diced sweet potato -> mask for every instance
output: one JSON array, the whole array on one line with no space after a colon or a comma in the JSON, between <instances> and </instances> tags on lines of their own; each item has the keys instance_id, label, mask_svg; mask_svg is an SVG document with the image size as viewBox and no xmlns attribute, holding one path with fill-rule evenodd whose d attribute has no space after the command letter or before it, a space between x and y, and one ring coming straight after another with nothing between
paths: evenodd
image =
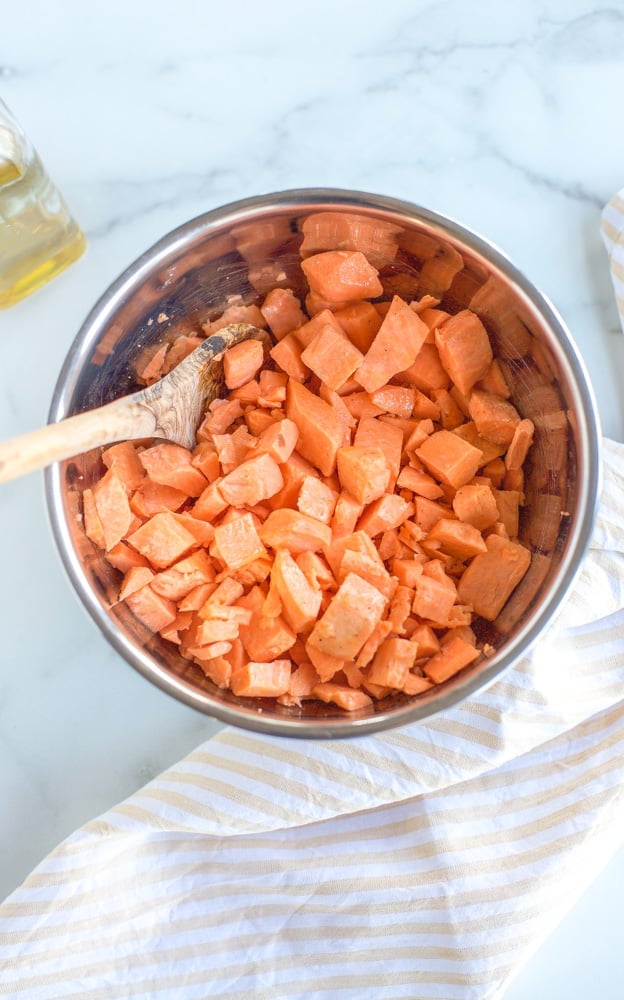
<instances>
[{"instance_id":1,"label":"diced sweet potato","mask_svg":"<svg viewBox=\"0 0 624 1000\"><path fill-rule=\"evenodd\" d=\"M492 621L497 618L514 589L528 570L531 560L531 554L523 545L496 535L489 535L486 540L487 552L474 558L461 576L458 585L458 596L461 603L472 605L475 613L488 620Z\"/></svg>"},{"instance_id":2,"label":"diced sweet potato","mask_svg":"<svg viewBox=\"0 0 624 1000\"><path fill-rule=\"evenodd\" d=\"M268 292L260 310L276 339L280 340L289 333L306 322L306 317L297 298L292 290L287 288L275 288Z\"/></svg>"},{"instance_id":3,"label":"diced sweet potato","mask_svg":"<svg viewBox=\"0 0 624 1000\"><path fill-rule=\"evenodd\" d=\"M303 481L298 495L297 504L299 511L327 524L331 522L338 497L337 493L331 489L315 476L306 476Z\"/></svg>"},{"instance_id":4,"label":"diced sweet potato","mask_svg":"<svg viewBox=\"0 0 624 1000\"><path fill-rule=\"evenodd\" d=\"M442 517L433 527L427 535L427 545L434 543L442 552L455 557L460 561L464 561L474 556L487 551L486 546L480 531L472 525Z\"/></svg>"},{"instance_id":5,"label":"diced sweet potato","mask_svg":"<svg viewBox=\"0 0 624 1000\"><path fill-rule=\"evenodd\" d=\"M330 389L336 391L355 371L363 360L363 355L351 342L345 333L337 330L331 325L327 324L317 333L301 355L302 362Z\"/></svg>"},{"instance_id":6,"label":"diced sweet potato","mask_svg":"<svg viewBox=\"0 0 624 1000\"><path fill-rule=\"evenodd\" d=\"M126 596L126 603L136 617L152 632L158 632L175 620L177 611L174 603L157 594L148 585Z\"/></svg>"},{"instance_id":7,"label":"diced sweet potato","mask_svg":"<svg viewBox=\"0 0 624 1000\"><path fill-rule=\"evenodd\" d=\"M367 392L372 393L380 389L395 375L410 367L415 361L428 334L428 328L399 296L395 296L378 332L355 375L357 380Z\"/></svg>"},{"instance_id":8,"label":"diced sweet potato","mask_svg":"<svg viewBox=\"0 0 624 1000\"><path fill-rule=\"evenodd\" d=\"M105 474L94 486L92 494L93 500L103 535L104 547L109 550L119 543L130 531L135 520L135 516L130 506L125 485L114 468L110 468Z\"/></svg>"},{"instance_id":9,"label":"diced sweet potato","mask_svg":"<svg viewBox=\"0 0 624 1000\"><path fill-rule=\"evenodd\" d=\"M344 580L322 616L315 625L308 640L308 644L332 656L345 660L355 659L367 639L382 616L386 605L386 599L377 589L353 574L349 574Z\"/></svg>"},{"instance_id":10,"label":"diced sweet potato","mask_svg":"<svg viewBox=\"0 0 624 1000\"><path fill-rule=\"evenodd\" d=\"M338 449L337 456L337 464L338 474L342 488L352 495L360 503L365 505L384 495L389 485L390 473L383 450L373 447L349 446Z\"/></svg>"},{"instance_id":11,"label":"diced sweet potato","mask_svg":"<svg viewBox=\"0 0 624 1000\"><path fill-rule=\"evenodd\" d=\"M487 332L478 316L470 310L461 310L435 330L435 341L442 365L461 393L467 395L477 380L483 377L488 370L493 359L492 350Z\"/></svg>"},{"instance_id":12,"label":"diced sweet potato","mask_svg":"<svg viewBox=\"0 0 624 1000\"><path fill-rule=\"evenodd\" d=\"M274 549L286 546L294 555L306 551L319 551L330 544L332 535L330 527L317 519L303 513L288 508L272 511L260 528L259 535L264 544Z\"/></svg>"},{"instance_id":13,"label":"diced sweet potato","mask_svg":"<svg viewBox=\"0 0 624 1000\"><path fill-rule=\"evenodd\" d=\"M436 684L442 683L478 658L480 652L472 644L458 636L450 639L424 666L424 673Z\"/></svg>"},{"instance_id":14,"label":"diced sweet potato","mask_svg":"<svg viewBox=\"0 0 624 1000\"><path fill-rule=\"evenodd\" d=\"M412 641L396 637L389 637L381 645L376 653L368 672L368 679L371 683L398 689L402 688L409 672L413 666L417 655L417 645Z\"/></svg>"},{"instance_id":15,"label":"diced sweet potato","mask_svg":"<svg viewBox=\"0 0 624 1000\"><path fill-rule=\"evenodd\" d=\"M381 295L383 289L376 269L370 265L364 254L358 251L350 251L334 250L313 255L302 261L302 268L312 291L317 293L329 303L340 303L354 300L372 298Z\"/></svg>"},{"instance_id":16,"label":"diced sweet potato","mask_svg":"<svg viewBox=\"0 0 624 1000\"><path fill-rule=\"evenodd\" d=\"M236 344L224 353L223 364L225 382L227 389L237 389L253 379L264 362L264 349L262 343L256 339L249 339Z\"/></svg>"},{"instance_id":17,"label":"diced sweet potato","mask_svg":"<svg viewBox=\"0 0 624 1000\"><path fill-rule=\"evenodd\" d=\"M230 686L233 693L239 697L277 697L286 693L290 682L291 663L290 659L276 659L269 662L250 661L238 670L232 671Z\"/></svg>"},{"instance_id":18,"label":"diced sweet potato","mask_svg":"<svg viewBox=\"0 0 624 1000\"><path fill-rule=\"evenodd\" d=\"M333 408L305 387L291 379L288 385L286 405L286 416L297 425L299 433L297 449L303 457L312 463L325 476L331 475L335 468L338 449L343 445L345 436L344 426Z\"/></svg>"},{"instance_id":19,"label":"diced sweet potato","mask_svg":"<svg viewBox=\"0 0 624 1000\"><path fill-rule=\"evenodd\" d=\"M279 466L271 454L263 453L242 463L219 482L219 491L228 504L236 507L253 506L273 496L281 490L284 484L283 477Z\"/></svg>"},{"instance_id":20,"label":"diced sweet potato","mask_svg":"<svg viewBox=\"0 0 624 1000\"><path fill-rule=\"evenodd\" d=\"M473 390L469 399L469 412L479 435L489 441L506 447L510 445L516 429L520 422L520 416L514 406L508 401L485 391Z\"/></svg>"},{"instance_id":21,"label":"diced sweet potato","mask_svg":"<svg viewBox=\"0 0 624 1000\"><path fill-rule=\"evenodd\" d=\"M228 522L221 524L215 528L215 541L221 557L228 567L233 570L238 570L266 554L266 550L258 534L253 517L250 513L244 513Z\"/></svg>"},{"instance_id":22,"label":"diced sweet potato","mask_svg":"<svg viewBox=\"0 0 624 1000\"><path fill-rule=\"evenodd\" d=\"M281 601L283 617L294 631L300 633L308 630L316 621L321 604L322 592L312 586L287 549L277 549L271 575L272 582L276 587Z\"/></svg>"},{"instance_id":23,"label":"diced sweet potato","mask_svg":"<svg viewBox=\"0 0 624 1000\"><path fill-rule=\"evenodd\" d=\"M174 515L168 512L157 513L130 535L127 540L134 548L147 558L150 564L157 569L164 569L180 559L198 545L194 536L177 521Z\"/></svg>"},{"instance_id":24,"label":"diced sweet potato","mask_svg":"<svg viewBox=\"0 0 624 1000\"><path fill-rule=\"evenodd\" d=\"M489 486L482 484L468 484L459 488L456 492L452 502L453 510L459 520L473 526L481 531L493 525L500 515L494 494Z\"/></svg>"},{"instance_id":25,"label":"diced sweet potato","mask_svg":"<svg viewBox=\"0 0 624 1000\"><path fill-rule=\"evenodd\" d=\"M416 450L416 454L435 478L457 489L470 481L475 475L483 460L483 452L468 443L454 433L446 430L440 430L430 435L422 445Z\"/></svg>"},{"instance_id":26,"label":"diced sweet potato","mask_svg":"<svg viewBox=\"0 0 624 1000\"><path fill-rule=\"evenodd\" d=\"M350 687L330 682L316 684L312 692L315 697L324 702L333 702L339 707L346 711L355 711L365 709L372 705L372 700L363 690L356 690Z\"/></svg>"},{"instance_id":27,"label":"diced sweet potato","mask_svg":"<svg viewBox=\"0 0 624 1000\"><path fill-rule=\"evenodd\" d=\"M103 451L102 460L107 469L113 469L124 484L129 494L139 487L145 477L145 470L141 464L134 442L124 441L115 444Z\"/></svg>"}]
</instances>

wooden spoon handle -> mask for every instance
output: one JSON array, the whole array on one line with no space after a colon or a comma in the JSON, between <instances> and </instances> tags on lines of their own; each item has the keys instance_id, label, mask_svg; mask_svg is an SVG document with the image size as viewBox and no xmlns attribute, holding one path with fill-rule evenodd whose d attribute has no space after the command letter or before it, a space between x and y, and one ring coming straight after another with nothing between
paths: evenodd
<instances>
[{"instance_id":1,"label":"wooden spoon handle","mask_svg":"<svg viewBox=\"0 0 624 1000\"><path fill-rule=\"evenodd\" d=\"M134 396L116 400L99 408L75 415L58 422L0 443L0 483L14 479L27 473L102 445L125 439L137 439L153 436L156 420L154 414Z\"/></svg>"}]
</instances>

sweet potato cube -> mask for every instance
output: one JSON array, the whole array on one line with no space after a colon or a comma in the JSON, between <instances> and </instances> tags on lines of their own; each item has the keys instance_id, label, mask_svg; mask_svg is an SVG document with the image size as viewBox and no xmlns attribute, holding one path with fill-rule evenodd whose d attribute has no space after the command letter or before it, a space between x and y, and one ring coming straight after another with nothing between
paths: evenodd
<instances>
[{"instance_id":1,"label":"sweet potato cube","mask_svg":"<svg viewBox=\"0 0 624 1000\"><path fill-rule=\"evenodd\" d=\"M319 551L331 544L332 534L330 527L317 519L306 514L287 508L272 511L259 529L259 535L264 544L274 549L286 547L295 555L307 551Z\"/></svg>"},{"instance_id":2,"label":"sweet potato cube","mask_svg":"<svg viewBox=\"0 0 624 1000\"><path fill-rule=\"evenodd\" d=\"M368 351L381 325L382 319L372 303L365 301L357 301L335 312L335 317L353 345L363 354Z\"/></svg>"},{"instance_id":3,"label":"sweet potato cube","mask_svg":"<svg viewBox=\"0 0 624 1000\"><path fill-rule=\"evenodd\" d=\"M383 532L397 528L413 514L413 505L395 493L385 493L384 495L367 505L357 524L357 531L363 531L372 538Z\"/></svg>"},{"instance_id":4,"label":"sweet potato cube","mask_svg":"<svg viewBox=\"0 0 624 1000\"><path fill-rule=\"evenodd\" d=\"M259 434L257 444L253 455L267 454L280 465L288 461L297 444L299 433L297 426L290 419L284 418L273 423Z\"/></svg>"},{"instance_id":5,"label":"sweet potato cube","mask_svg":"<svg viewBox=\"0 0 624 1000\"><path fill-rule=\"evenodd\" d=\"M288 626L281 616L269 617L264 614L265 598L260 588L256 586L237 601L240 606L251 610L252 618L248 625L241 623L239 627L239 635L249 658L260 662L273 660L279 658L293 646L297 639L295 632Z\"/></svg>"},{"instance_id":6,"label":"sweet potato cube","mask_svg":"<svg viewBox=\"0 0 624 1000\"><path fill-rule=\"evenodd\" d=\"M290 682L291 664L290 659L276 659L269 662L248 661L243 667L232 671L230 685L232 692L239 697L277 697L286 693Z\"/></svg>"},{"instance_id":7,"label":"sweet potato cube","mask_svg":"<svg viewBox=\"0 0 624 1000\"><path fill-rule=\"evenodd\" d=\"M287 549L283 548L277 550L271 573L271 583L276 587L281 603L283 618L294 631L300 633L308 630L316 620L321 606L322 591L312 586Z\"/></svg>"},{"instance_id":8,"label":"sweet potato cube","mask_svg":"<svg viewBox=\"0 0 624 1000\"><path fill-rule=\"evenodd\" d=\"M461 393L468 395L476 381L484 376L494 359L488 334L479 317L470 310L461 310L435 330L435 341L442 365Z\"/></svg>"},{"instance_id":9,"label":"sweet potato cube","mask_svg":"<svg viewBox=\"0 0 624 1000\"><path fill-rule=\"evenodd\" d=\"M338 303L361 299L373 298L382 294L383 290L377 271L360 251L333 250L315 254L302 261L301 267L308 281L311 290L316 293L329 303Z\"/></svg>"},{"instance_id":10,"label":"sweet potato cube","mask_svg":"<svg viewBox=\"0 0 624 1000\"><path fill-rule=\"evenodd\" d=\"M383 451L390 473L389 489L394 489L395 484L401 468L401 460L403 448L403 432L399 426L393 422L387 422L374 417L363 417L358 423L353 442L357 446L378 448Z\"/></svg>"},{"instance_id":11,"label":"sweet potato cube","mask_svg":"<svg viewBox=\"0 0 624 1000\"><path fill-rule=\"evenodd\" d=\"M297 330L288 334L273 347L269 353L271 357L282 371L297 381L304 382L310 374L309 370L301 359L303 348L297 336Z\"/></svg>"},{"instance_id":12,"label":"sweet potato cube","mask_svg":"<svg viewBox=\"0 0 624 1000\"><path fill-rule=\"evenodd\" d=\"M150 586L147 585L125 597L125 602L137 618L152 632L157 632L173 622L177 614L177 609L173 602L155 593Z\"/></svg>"},{"instance_id":13,"label":"sweet potato cube","mask_svg":"<svg viewBox=\"0 0 624 1000\"><path fill-rule=\"evenodd\" d=\"M472 525L442 517L432 528L426 538L427 544L433 543L444 553L454 557L461 561L466 561L474 556L488 551L480 531Z\"/></svg>"},{"instance_id":14,"label":"sweet potato cube","mask_svg":"<svg viewBox=\"0 0 624 1000\"><path fill-rule=\"evenodd\" d=\"M424 673L436 684L442 683L478 658L481 652L469 642L459 636L453 636L423 667Z\"/></svg>"},{"instance_id":15,"label":"sweet potato cube","mask_svg":"<svg viewBox=\"0 0 624 1000\"><path fill-rule=\"evenodd\" d=\"M110 468L93 488L92 495L94 505L100 524L106 549L110 550L122 540L132 528L135 516L129 502L126 487L114 468Z\"/></svg>"},{"instance_id":16,"label":"sweet potato cube","mask_svg":"<svg viewBox=\"0 0 624 1000\"><path fill-rule=\"evenodd\" d=\"M456 492L452 502L453 511L460 521L467 523L482 531L493 525L499 519L499 512L494 494L489 486L484 484L469 484L459 488Z\"/></svg>"},{"instance_id":17,"label":"sweet potato cube","mask_svg":"<svg viewBox=\"0 0 624 1000\"><path fill-rule=\"evenodd\" d=\"M211 559L204 549L200 549L184 559L158 574L152 582L152 589L157 593L171 600L178 602L192 590L202 584L213 582L216 575Z\"/></svg>"},{"instance_id":18,"label":"sweet potato cube","mask_svg":"<svg viewBox=\"0 0 624 1000\"><path fill-rule=\"evenodd\" d=\"M330 682L316 684L312 692L313 696L327 703L332 702L345 711L357 711L368 707L372 705L372 699L363 691L346 686Z\"/></svg>"},{"instance_id":19,"label":"sweet potato cube","mask_svg":"<svg viewBox=\"0 0 624 1000\"><path fill-rule=\"evenodd\" d=\"M258 371L262 366L264 359L264 350L263 345L258 339L248 339L237 344L225 351L223 359L224 378L226 387L231 390L237 389L253 379Z\"/></svg>"},{"instance_id":20,"label":"sweet potato cube","mask_svg":"<svg viewBox=\"0 0 624 1000\"><path fill-rule=\"evenodd\" d=\"M297 501L297 507L299 511L327 524L331 521L338 497L337 493L315 476L306 476L303 480Z\"/></svg>"},{"instance_id":21,"label":"sweet potato cube","mask_svg":"<svg viewBox=\"0 0 624 1000\"><path fill-rule=\"evenodd\" d=\"M151 565L157 569L165 569L185 555L198 544L194 535L179 523L173 513L163 512L154 515L128 537L128 542L138 551L147 558Z\"/></svg>"},{"instance_id":22,"label":"sweet potato cube","mask_svg":"<svg viewBox=\"0 0 624 1000\"><path fill-rule=\"evenodd\" d=\"M414 588L415 594L412 608L415 614L426 621L431 621L442 624L446 623L450 612L456 598L455 590L437 580L423 574L416 580Z\"/></svg>"},{"instance_id":23,"label":"sweet potato cube","mask_svg":"<svg viewBox=\"0 0 624 1000\"><path fill-rule=\"evenodd\" d=\"M417 645L413 641L396 637L389 637L381 645L376 653L368 672L368 680L375 684L397 689L402 688L408 673L414 665L417 653Z\"/></svg>"},{"instance_id":24,"label":"sweet potato cube","mask_svg":"<svg viewBox=\"0 0 624 1000\"><path fill-rule=\"evenodd\" d=\"M302 361L329 389L336 391L355 371L363 360L363 355L351 342L343 330L337 331L332 325L326 324L316 335L300 356Z\"/></svg>"},{"instance_id":25,"label":"sweet potato cube","mask_svg":"<svg viewBox=\"0 0 624 1000\"><path fill-rule=\"evenodd\" d=\"M421 496L431 500L436 500L444 496L444 492L432 477L425 473L406 465L403 468L397 480L397 486L401 489L406 489Z\"/></svg>"},{"instance_id":26,"label":"sweet potato cube","mask_svg":"<svg viewBox=\"0 0 624 1000\"><path fill-rule=\"evenodd\" d=\"M262 315L268 324L276 339L280 340L290 332L306 322L306 317L301 308L301 303L290 288L275 288L270 290L260 308Z\"/></svg>"},{"instance_id":27,"label":"sweet potato cube","mask_svg":"<svg viewBox=\"0 0 624 1000\"><path fill-rule=\"evenodd\" d=\"M472 605L474 613L492 622L498 616L510 595L528 570L531 560L531 554L523 545L492 533L486 540L487 552L476 556L463 573L458 584L458 598L462 604Z\"/></svg>"},{"instance_id":28,"label":"sweet potato cube","mask_svg":"<svg viewBox=\"0 0 624 1000\"><path fill-rule=\"evenodd\" d=\"M524 418L517 425L514 431L514 434L505 456L505 465L508 471L517 471L521 470L533 441L535 429L533 422L529 418Z\"/></svg>"},{"instance_id":29,"label":"sweet potato cube","mask_svg":"<svg viewBox=\"0 0 624 1000\"><path fill-rule=\"evenodd\" d=\"M215 540L219 554L228 567L233 570L241 569L256 559L266 555L266 550L258 534L252 514L244 513L227 522L221 524L215 528Z\"/></svg>"},{"instance_id":30,"label":"sweet potato cube","mask_svg":"<svg viewBox=\"0 0 624 1000\"><path fill-rule=\"evenodd\" d=\"M342 488L352 495L357 501L365 505L384 495L389 485L390 473L383 451L378 448L357 446L341 447L337 453L337 462L338 474Z\"/></svg>"},{"instance_id":31,"label":"sweet potato cube","mask_svg":"<svg viewBox=\"0 0 624 1000\"><path fill-rule=\"evenodd\" d=\"M436 479L456 489L464 485L472 479L483 461L483 453L451 431L442 430L432 433L415 452L417 456Z\"/></svg>"},{"instance_id":32,"label":"sweet potato cube","mask_svg":"<svg viewBox=\"0 0 624 1000\"><path fill-rule=\"evenodd\" d=\"M343 445L345 438L345 430L344 425L332 407L301 384L291 379L288 384L286 403L286 416L297 425L299 433L297 448L301 455L315 466L325 476L331 475L335 470L337 450Z\"/></svg>"},{"instance_id":33,"label":"sweet potato cube","mask_svg":"<svg viewBox=\"0 0 624 1000\"><path fill-rule=\"evenodd\" d=\"M380 328L355 375L356 379L368 393L373 393L387 384L394 375L407 369L414 363L429 332L426 325L400 297L395 295Z\"/></svg>"},{"instance_id":34,"label":"sweet potato cube","mask_svg":"<svg viewBox=\"0 0 624 1000\"><path fill-rule=\"evenodd\" d=\"M102 460L107 469L114 469L117 474L124 484L128 492L132 492L140 486L145 476L145 470L139 459L135 444L130 441L122 441L111 446L102 453Z\"/></svg>"},{"instance_id":35,"label":"sweet potato cube","mask_svg":"<svg viewBox=\"0 0 624 1000\"><path fill-rule=\"evenodd\" d=\"M425 342L418 353L416 361L405 370L399 373L397 377L400 382L414 386L422 392L427 394L436 389L447 389L450 384L450 379L440 360L440 356L437 347L432 343Z\"/></svg>"},{"instance_id":36,"label":"sweet potato cube","mask_svg":"<svg viewBox=\"0 0 624 1000\"><path fill-rule=\"evenodd\" d=\"M253 506L273 496L281 490L284 484L282 473L278 464L269 454L261 454L243 462L220 481L219 486L220 491L225 500L234 507Z\"/></svg>"},{"instance_id":37,"label":"sweet potato cube","mask_svg":"<svg viewBox=\"0 0 624 1000\"><path fill-rule=\"evenodd\" d=\"M354 574L349 574L343 581L322 617L316 623L308 639L308 645L343 660L355 659L377 623L381 619L387 603L385 597L374 587Z\"/></svg>"},{"instance_id":38,"label":"sweet potato cube","mask_svg":"<svg viewBox=\"0 0 624 1000\"><path fill-rule=\"evenodd\" d=\"M511 444L516 428L520 422L520 416L514 406L508 401L490 393L474 389L471 393L468 402L470 416L473 421L480 436L496 444L507 446Z\"/></svg>"}]
</instances>

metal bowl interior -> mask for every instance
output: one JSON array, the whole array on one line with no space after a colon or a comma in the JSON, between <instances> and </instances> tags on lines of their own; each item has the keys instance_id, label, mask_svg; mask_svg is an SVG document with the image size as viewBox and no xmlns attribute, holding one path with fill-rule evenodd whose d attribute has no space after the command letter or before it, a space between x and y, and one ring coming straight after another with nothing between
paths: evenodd
<instances>
[{"instance_id":1,"label":"metal bowl interior","mask_svg":"<svg viewBox=\"0 0 624 1000\"><path fill-rule=\"evenodd\" d=\"M94 407L134 390L137 358L144 349L217 316L233 298L259 303L270 288L284 285L302 293L301 254L339 247L364 251L379 270L386 299L397 293L409 299L431 293L452 313L467 307L477 312L487 328L512 388L512 402L536 424L536 439L530 453L520 535L542 570L543 582L529 605L519 599L499 626L479 622L480 635L496 647L496 653L421 697L389 697L370 710L347 716L335 707L309 702L300 709L238 698L217 688L197 666L180 656L175 646L148 633L123 604L116 603L120 577L83 533L81 494L103 471L98 450L51 467L46 473L46 494L53 532L69 578L93 620L120 654L147 678L175 697L222 721L253 730L293 737L321 738L359 735L421 720L462 700L491 682L534 643L552 619L570 587L588 543L599 493L599 431L597 411L584 365L562 321L550 304L495 247L449 220L417 206L379 196L338 190L315 189L283 192L237 202L194 219L165 237L128 268L100 299L81 327L59 377L50 411L51 422Z\"/></svg>"}]
</instances>

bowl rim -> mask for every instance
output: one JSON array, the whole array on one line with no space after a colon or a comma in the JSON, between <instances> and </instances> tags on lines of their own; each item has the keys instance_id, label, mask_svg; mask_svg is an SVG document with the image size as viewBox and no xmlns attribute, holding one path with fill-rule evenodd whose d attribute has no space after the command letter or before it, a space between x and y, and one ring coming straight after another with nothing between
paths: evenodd
<instances>
[{"instance_id":1,"label":"bowl rim","mask_svg":"<svg viewBox=\"0 0 624 1000\"><path fill-rule=\"evenodd\" d=\"M458 705L477 692L486 689L514 663L530 653L541 633L552 621L576 579L592 533L600 495L602 442L599 415L586 365L565 322L549 299L522 273L496 244L447 216L405 200L357 190L326 187L288 189L237 200L202 213L170 231L140 255L108 286L84 319L67 354L56 383L47 420L54 423L67 415L67 407L85 356L127 295L186 245L232 225L278 211L348 209L366 214L385 213L389 221L421 222L438 231L445 239L484 258L490 267L510 282L529 308L556 334L559 364L564 362L575 409L586 418L577 422L579 492L576 515L549 594L536 613L477 674L457 678L454 683L398 707L373 714L322 719L265 716L261 706L251 709L215 701L158 665L143 649L128 641L96 598L72 545L62 500L61 463L50 465L44 472L45 497L52 533L65 570L83 606L113 648L148 680L176 699L224 723L260 733L284 737L325 739L361 736L422 721Z\"/></svg>"}]
</instances>

